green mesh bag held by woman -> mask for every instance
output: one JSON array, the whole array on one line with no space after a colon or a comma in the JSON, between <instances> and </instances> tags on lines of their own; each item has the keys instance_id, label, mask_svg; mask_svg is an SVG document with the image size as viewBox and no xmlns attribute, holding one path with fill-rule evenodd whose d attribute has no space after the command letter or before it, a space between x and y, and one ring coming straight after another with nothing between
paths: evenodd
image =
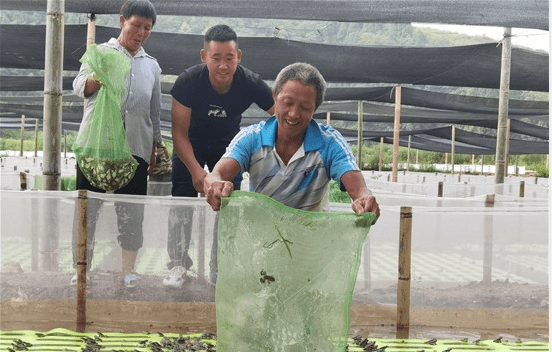
<instances>
[{"instance_id":1,"label":"green mesh bag held by woman","mask_svg":"<svg viewBox=\"0 0 552 352\"><path fill-rule=\"evenodd\" d=\"M218 274L216 289L217 352L235 351L264 352L346 351L351 319L351 301L361 258L362 245L368 234L372 222L375 218L375 214L333 213L308 212L288 207L266 196L255 193L234 191L230 198L223 198L218 227Z\"/></svg>"},{"instance_id":2,"label":"green mesh bag held by woman","mask_svg":"<svg viewBox=\"0 0 552 352\"><path fill-rule=\"evenodd\" d=\"M77 138L72 149L76 155L78 164L84 176L89 180L92 185L110 192L117 190L127 184L134 176L138 163L131 154L120 111L123 98L126 92L124 85L124 80L130 69L130 62L124 53L111 49L101 49L93 43L87 50L79 62L87 64L89 72L86 73L103 83L97 94L91 117Z\"/></svg>"}]
</instances>

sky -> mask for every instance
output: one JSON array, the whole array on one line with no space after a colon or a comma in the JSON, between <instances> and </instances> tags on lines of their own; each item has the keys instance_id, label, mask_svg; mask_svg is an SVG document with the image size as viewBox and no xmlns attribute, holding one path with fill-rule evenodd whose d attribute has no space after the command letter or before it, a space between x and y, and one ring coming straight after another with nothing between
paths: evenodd
<instances>
[{"instance_id":1,"label":"sky","mask_svg":"<svg viewBox=\"0 0 552 352\"><path fill-rule=\"evenodd\" d=\"M512 45L518 47L524 47L549 52L550 42L549 32L535 29L517 28L512 28ZM435 29L454 32L476 36L477 35L483 35L499 41L503 38L504 27L479 26L457 25L425 24L426 23L413 23L414 26L434 28Z\"/></svg>"}]
</instances>

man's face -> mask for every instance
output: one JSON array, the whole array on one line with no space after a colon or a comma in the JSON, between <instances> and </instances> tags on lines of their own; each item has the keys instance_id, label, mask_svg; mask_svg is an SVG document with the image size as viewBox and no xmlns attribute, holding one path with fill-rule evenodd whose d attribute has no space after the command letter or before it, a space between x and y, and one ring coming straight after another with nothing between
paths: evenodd
<instances>
[{"instance_id":1,"label":"man's face","mask_svg":"<svg viewBox=\"0 0 552 352\"><path fill-rule=\"evenodd\" d=\"M206 64L209 71L209 76L211 84L216 88L229 88L231 84L238 65L241 61L241 50L236 49L236 44L234 41L224 42L211 41L205 48L201 50L201 61Z\"/></svg>"},{"instance_id":2,"label":"man's face","mask_svg":"<svg viewBox=\"0 0 552 352\"><path fill-rule=\"evenodd\" d=\"M315 87L310 85L303 85L299 80L288 80L282 87L280 91L277 95L273 94L275 105L275 112L278 122L278 137L291 138L303 138L306 129L311 120L316 108L317 91Z\"/></svg>"},{"instance_id":3,"label":"man's face","mask_svg":"<svg viewBox=\"0 0 552 352\"><path fill-rule=\"evenodd\" d=\"M121 14L120 18L121 32L119 38L119 43L128 50L131 55L135 55L138 52L149 36L153 27L153 20L142 17L133 14L129 19L125 19Z\"/></svg>"}]
</instances>

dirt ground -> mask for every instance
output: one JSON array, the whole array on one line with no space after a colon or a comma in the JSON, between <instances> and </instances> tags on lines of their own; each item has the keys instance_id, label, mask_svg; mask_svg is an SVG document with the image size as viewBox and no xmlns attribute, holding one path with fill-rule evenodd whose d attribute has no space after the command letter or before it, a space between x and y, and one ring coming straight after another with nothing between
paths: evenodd
<instances>
[{"instance_id":1,"label":"dirt ground","mask_svg":"<svg viewBox=\"0 0 552 352\"><path fill-rule=\"evenodd\" d=\"M411 289L410 336L421 338L494 338L502 336L548 342L548 286L531 285L496 281L490 284L474 283L438 288L413 284ZM178 332L216 332L216 322L213 285L189 276L181 289L172 289L162 286L162 276L142 276L137 286L131 289L124 287L118 273L102 272L92 272L90 285L87 294L86 313L87 331L111 331L130 332L153 331ZM19 273L1 272L0 277L0 330L13 330L26 329L46 331L59 327L75 330L76 316L76 287L68 284L72 274ZM359 334L377 337L395 337L397 308L396 309L396 284L383 289L357 290L353 296L351 335Z\"/></svg>"}]
</instances>

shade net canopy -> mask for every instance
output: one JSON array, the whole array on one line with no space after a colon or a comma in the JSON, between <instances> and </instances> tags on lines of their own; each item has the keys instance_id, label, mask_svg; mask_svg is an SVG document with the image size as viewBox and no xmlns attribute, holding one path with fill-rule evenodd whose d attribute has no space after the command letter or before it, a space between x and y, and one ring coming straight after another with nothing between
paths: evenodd
<instances>
[{"instance_id":1,"label":"shade net canopy","mask_svg":"<svg viewBox=\"0 0 552 352\"><path fill-rule=\"evenodd\" d=\"M236 191L229 198L223 199L218 226L218 275L215 298L217 313L217 351L345 351L349 334L352 295L360 263L362 247L375 216L371 213L357 214L308 212L288 207L266 196L255 193Z\"/></svg>"},{"instance_id":2,"label":"shade net canopy","mask_svg":"<svg viewBox=\"0 0 552 352\"><path fill-rule=\"evenodd\" d=\"M243 37L240 41L240 47L243 52L242 64L268 80L273 80L283 67L298 61L307 62L318 68L328 82L369 83L391 83L493 88L500 88L501 47L494 44L485 44L450 47L431 47L427 48L405 47L349 46L308 43L277 38ZM0 66L8 68L44 69L45 37L46 26L2 25L0 31L2 38L0 45ZM187 48L202 48L204 36L158 32L154 31L144 46L145 50L157 59L164 74L179 75L184 69L201 62L198 52ZM548 55L514 48L511 55L510 90L548 91L549 70ZM86 25L66 25L65 29L64 70L76 71L80 68L79 60L86 48ZM96 26L96 42L103 42L119 35L118 28Z\"/></svg>"},{"instance_id":3,"label":"shade net canopy","mask_svg":"<svg viewBox=\"0 0 552 352\"><path fill-rule=\"evenodd\" d=\"M273 1L263 0L259 1L237 0L195 0L191 1L169 0L152 0L158 14L167 15L255 18L270 18L310 20L325 20L349 22L404 23L417 22L529 28L548 30L549 26L548 16L549 10L548 0L527 1L521 0L428 0L424 1L414 0L359 0L351 1L319 0L277 0ZM65 3L65 12L104 14L119 14L121 3L110 0L72 0ZM47 0L2 0L2 10L47 11Z\"/></svg>"}]
</instances>

